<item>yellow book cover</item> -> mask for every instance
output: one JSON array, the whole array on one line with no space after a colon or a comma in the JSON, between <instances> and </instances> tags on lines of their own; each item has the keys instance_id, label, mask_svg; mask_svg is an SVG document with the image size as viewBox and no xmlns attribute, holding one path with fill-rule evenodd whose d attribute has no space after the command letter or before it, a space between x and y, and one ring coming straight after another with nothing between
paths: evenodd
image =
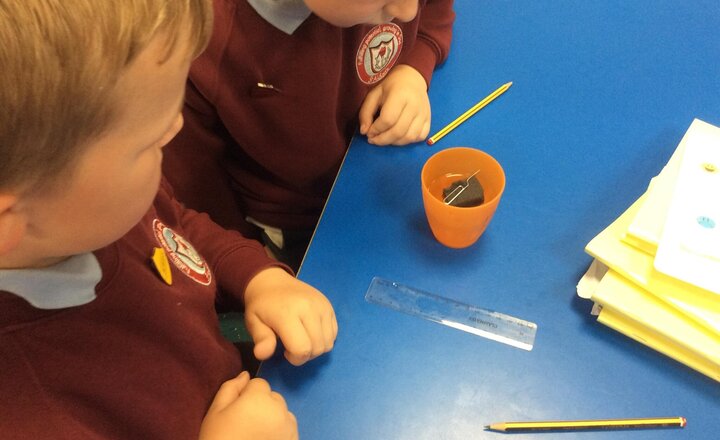
<instances>
[{"instance_id":1,"label":"yellow book cover","mask_svg":"<svg viewBox=\"0 0 720 440\"><path fill-rule=\"evenodd\" d=\"M598 321L607 326L667 356L672 358L705 375L717 381L720 381L720 366L709 361L705 358L697 353L691 350L686 346L678 344L662 335L657 334L649 330L641 324L614 310L610 307L604 307L601 311L598 317Z\"/></svg>"},{"instance_id":2,"label":"yellow book cover","mask_svg":"<svg viewBox=\"0 0 720 440\"><path fill-rule=\"evenodd\" d=\"M609 268L595 259L577 285L577 293L580 297L594 301L593 314L598 316L599 322L720 382L720 367L717 363L720 334L710 331L687 316L677 311L671 306ZM691 345L688 341L695 341Z\"/></svg>"},{"instance_id":3,"label":"yellow book cover","mask_svg":"<svg viewBox=\"0 0 720 440\"><path fill-rule=\"evenodd\" d=\"M634 247L622 241L628 226L645 200L644 194L615 221L599 234L591 240L585 248L586 252L621 275L687 315L714 332L720 332L720 295L671 277L655 270L653 263L653 256Z\"/></svg>"},{"instance_id":4,"label":"yellow book cover","mask_svg":"<svg viewBox=\"0 0 720 440\"><path fill-rule=\"evenodd\" d=\"M720 375L720 332L713 331L701 325L671 305L665 302L626 279L610 268L597 285L590 299L601 305L605 308L610 307L616 312L641 325L649 332L677 345L685 347L689 350L705 358L715 365Z\"/></svg>"}]
</instances>

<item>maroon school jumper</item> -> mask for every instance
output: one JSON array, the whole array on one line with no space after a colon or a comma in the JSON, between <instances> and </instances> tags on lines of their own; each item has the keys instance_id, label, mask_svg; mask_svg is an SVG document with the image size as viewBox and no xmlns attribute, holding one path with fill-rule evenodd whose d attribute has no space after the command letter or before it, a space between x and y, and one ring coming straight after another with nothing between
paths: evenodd
<instances>
[{"instance_id":1,"label":"maroon school jumper","mask_svg":"<svg viewBox=\"0 0 720 440\"><path fill-rule=\"evenodd\" d=\"M380 81L393 65L408 64L417 69L429 83L433 70L448 54L454 17L451 0L421 0L418 15L413 21L383 28L370 25L359 25L345 29L334 27L312 14L289 36L266 21L244 0L215 0L215 22L213 35L208 48L192 65L184 112L185 127L166 149L165 174L172 184L178 198L192 208L209 213L220 225L246 232L253 229L243 220L246 215L267 225L288 230L311 230L315 225L351 138L358 125L357 114L367 92ZM393 55L374 66L366 63L369 55Z\"/></svg>"},{"instance_id":2,"label":"maroon school jumper","mask_svg":"<svg viewBox=\"0 0 720 440\"><path fill-rule=\"evenodd\" d=\"M140 224L119 241L96 252L103 276L96 288L96 299L85 305L55 310L37 310L20 297L0 291L0 439L147 439L162 440L197 439L201 422L220 384L241 372L241 362L237 350L221 336L214 307L218 285L240 294L254 274L273 263L257 243L220 229L204 215L184 210L162 188L153 207ZM164 283L149 263L153 247L168 246L173 280L171 286ZM194 256L189 243L205 258Z\"/></svg>"}]
</instances>

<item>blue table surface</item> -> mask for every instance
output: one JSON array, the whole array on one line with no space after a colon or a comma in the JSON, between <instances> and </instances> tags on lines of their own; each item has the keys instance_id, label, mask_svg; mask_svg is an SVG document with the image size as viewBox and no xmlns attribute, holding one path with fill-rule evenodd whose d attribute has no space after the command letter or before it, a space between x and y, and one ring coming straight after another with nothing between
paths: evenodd
<instances>
[{"instance_id":1,"label":"blue table surface","mask_svg":"<svg viewBox=\"0 0 720 440\"><path fill-rule=\"evenodd\" d=\"M298 419L301 439L485 439L508 435L483 431L485 424L513 420L574 419L685 416L689 423L685 429L517 435L522 438L603 439L711 439L720 437L720 384L600 324L590 315L591 303L576 296L575 285L591 261L583 246L645 191L650 179L661 171L694 117L720 126L720 4L715 0L493 1L457 0L453 43L449 60L437 69L430 90L434 133L503 83L514 81L510 90L432 147L420 143L405 147L373 147L358 136L354 138L299 275L327 295L335 307L340 328L334 351L301 367L292 367L279 355L264 363L260 373L284 396ZM434 152L459 144L486 150L504 166L507 188L488 230L474 246L460 251L446 248L434 241L424 216L419 182L422 165ZM374 275L535 322L538 326L534 350L528 352L366 302L363 297Z\"/></svg>"}]
</instances>

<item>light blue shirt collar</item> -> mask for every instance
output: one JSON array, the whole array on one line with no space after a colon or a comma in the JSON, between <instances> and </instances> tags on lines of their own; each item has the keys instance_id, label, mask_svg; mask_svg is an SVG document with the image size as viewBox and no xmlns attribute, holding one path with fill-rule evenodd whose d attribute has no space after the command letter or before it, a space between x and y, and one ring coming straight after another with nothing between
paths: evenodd
<instances>
[{"instance_id":1,"label":"light blue shirt collar","mask_svg":"<svg viewBox=\"0 0 720 440\"><path fill-rule=\"evenodd\" d=\"M58 309L78 306L86 304L96 299L95 288L102 278L102 272L98 261L92 252L74 256L55 265L49 267L34 269L0 270L0 291L7 291L23 298L33 306L40 309Z\"/></svg>"},{"instance_id":2,"label":"light blue shirt collar","mask_svg":"<svg viewBox=\"0 0 720 440\"><path fill-rule=\"evenodd\" d=\"M256 12L268 22L278 29L290 35L313 13L308 9L303 0L247 0L250 5L254 8Z\"/></svg>"}]
</instances>

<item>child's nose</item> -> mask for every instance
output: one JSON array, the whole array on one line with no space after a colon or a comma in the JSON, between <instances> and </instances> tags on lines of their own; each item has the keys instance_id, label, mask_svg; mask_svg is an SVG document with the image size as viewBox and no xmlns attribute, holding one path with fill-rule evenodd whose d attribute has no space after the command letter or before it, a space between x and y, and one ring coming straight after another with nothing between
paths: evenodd
<instances>
[{"instance_id":1,"label":"child's nose","mask_svg":"<svg viewBox=\"0 0 720 440\"><path fill-rule=\"evenodd\" d=\"M385 9L385 12L399 21L404 22L408 22L414 19L417 13L419 4L419 0L395 0L388 4Z\"/></svg>"}]
</instances>

